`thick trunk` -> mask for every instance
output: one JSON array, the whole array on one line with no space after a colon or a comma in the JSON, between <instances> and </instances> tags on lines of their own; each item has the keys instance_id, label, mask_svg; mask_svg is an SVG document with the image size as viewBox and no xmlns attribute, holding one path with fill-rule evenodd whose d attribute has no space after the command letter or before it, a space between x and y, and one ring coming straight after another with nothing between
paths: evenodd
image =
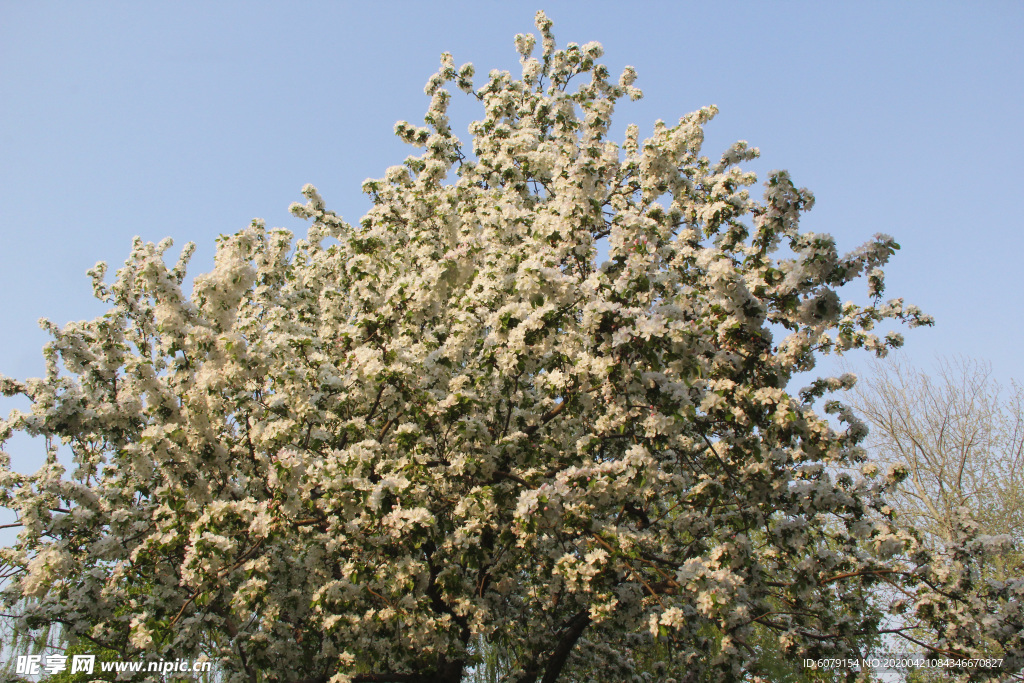
<instances>
[{"instance_id":1,"label":"thick trunk","mask_svg":"<svg viewBox=\"0 0 1024 683\"><path fill-rule=\"evenodd\" d=\"M554 649L549 652L539 653L525 670L524 674L515 683L535 683L542 667L544 671L541 683L556 683L574 646L590 622L589 612L585 610L578 613L568 621L562 630Z\"/></svg>"},{"instance_id":2,"label":"thick trunk","mask_svg":"<svg viewBox=\"0 0 1024 683\"><path fill-rule=\"evenodd\" d=\"M353 683L461 683L464 667L462 662L445 662L436 672L422 673L376 673L358 674L351 676ZM326 683L331 679L329 675L298 680L294 683Z\"/></svg>"},{"instance_id":3,"label":"thick trunk","mask_svg":"<svg viewBox=\"0 0 1024 683\"><path fill-rule=\"evenodd\" d=\"M436 672L428 673L418 673L400 674L394 673L372 674L359 674L352 677L353 683L460 683L462 679L462 672L463 668L461 663L449 663Z\"/></svg>"},{"instance_id":4,"label":"thick trunk","mask_svg":"<svg viewBox=\"0 0 1024 683\"><path fill-rule=\"evenodd\" d=\"M558 679L571 652L579 638L590 622L589 612L581 611L569 623L566 631L556 646L549 659L541 683L555 683Z\"/></svg>"}]
</instances>

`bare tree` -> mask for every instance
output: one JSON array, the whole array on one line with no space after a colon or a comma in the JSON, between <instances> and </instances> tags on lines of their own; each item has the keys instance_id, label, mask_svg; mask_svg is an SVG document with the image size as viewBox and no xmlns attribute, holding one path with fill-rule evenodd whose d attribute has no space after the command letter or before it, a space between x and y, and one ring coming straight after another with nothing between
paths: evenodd
<instances>
[{"instance_id":1,"label":"bare tree","mask_svg":"<svg viewBox=\"0 0 1024 683\"><path fill-rule=\"evenodd\" d=\"M893 496L893 503L902 518L934 543L945 545L956 540L958 524L977 523L980 533L993 535L1008 534L1019 548L1024 540L1024 388L1015 382L1007 389L994 379L989 363L959 358L940 361L933 376L900 360L875 363L870 373L857 384L852 404L870 424L871 432L867 444L880 460L905 464L910 474Z\"/></svg>"}]
</instances>

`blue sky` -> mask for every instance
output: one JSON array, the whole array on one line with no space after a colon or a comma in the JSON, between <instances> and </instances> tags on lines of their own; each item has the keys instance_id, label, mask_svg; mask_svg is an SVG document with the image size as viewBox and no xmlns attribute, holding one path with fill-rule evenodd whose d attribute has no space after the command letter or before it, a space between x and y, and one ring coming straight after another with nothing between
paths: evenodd
<instances>
[{"instance_id":1,"label":"blue sky","mask_svg":"<svg viewBox=\"0 0 1024 683\"><path fill-rule=\"evenodd\" d=\"M908 331L905 355L926 366L939 354L988 359L1001 379L1024 378L1019 345L1024 215L1017 205L1024 184L1024 48L1024 2L802 3L576 2L300 2L53 3L0 1L0 374L22 378L42 373L40 316L61 323L102 314L84 272L102 259L114 270L127 256L133 236L198 243L192 274L211 266L215 236L244 228L254 216L302 232L306 224L286 214L304 182L314 183L333 210L355 223L369 205L358 186L409 154L391 131L396 119L419 120L428 102L421 89L444 50L476 65L478 74L519 66L511 38L518 32L532 32L535 9L546 8L560 44L600 40L613 73L634 65L646 97L617 111L617 131L634 121L647 133L658 117L670 122L702 105L717 104L722 114L707 128L706 154L716 156L735 140L746 139L763 153L754 170L787 169L818 197L804 228L835 235L842 251L851 250L877 232L893 234L903 247L890 266L887 295L903 296L937 318L936 328ZM477 115L467 100L462 121Z\"/></svg>"}]
</instances>

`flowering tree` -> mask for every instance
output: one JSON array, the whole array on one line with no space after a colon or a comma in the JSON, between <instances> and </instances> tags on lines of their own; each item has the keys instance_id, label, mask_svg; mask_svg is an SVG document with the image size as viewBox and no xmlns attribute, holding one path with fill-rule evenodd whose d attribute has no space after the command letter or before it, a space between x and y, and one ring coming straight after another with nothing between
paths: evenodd
<instances>
[{"instance_id":1,"label":"flowering tree","mask_svg":"<svg viewBox=\"0 0 1024 683\"><path fill-rule=\"evenodd\" d=\"M942 566L890 522L882 493L902 472L843 474L863 463L863 427L838 401L825 404L842 429L813 412L812 403L852 378L822 378L797 397L786 391L793 373L813 369L816 354L863 348L882 354L902 339L872 334L874 324L890 317L915 326L931 320L900 300L882 302L882 266L898 246L885 235L842 257L828 235L799 232L798 218L814 201L783 172L771 173L762 203L747 194L756 177L736 167L758 151L738 142L715 163L700 155L702 130L715 108L700 109L642 142L631 125L621 145L608 139L613 107L623 96L640 97L631 67L612 82L596 42L556 49L548 18L540 13L541 56L531 35L516 36L523 76L495 71L477 88L471 64L457 69L448 53L425 89L431 100L423 128L400 121L395 133L424 152L363 185L375 205L356 228L329 211L312 185L292 212L312 221L306 239L254 225L219 242L214 271L195 279L190 297L181 290L191 244L172 269L162 259L171 242L136 245L109 285L102 264L91 271L96 295L112 307L101 319L50 327L46 378L2 381L3 393L27 395L33 407L0 423L0 439L17 430L47 437L47 463L34 475L0 473L0 495L22 524L18 542L2 554L13 575L5 595L25 602L24 625L60 624L70 636L131 657L215 656L231 681L460 681L478 660L482 643L509 643L507 681L639 680L634 652L662 652L674 676L692 679L712 670L732 679L757 669L757 640L770 633L784 655L849 655L883 631L917 627L938 651L975 655L993 642L1020 657L1020 582L980 586L966 552ZM449 83L476 98L485 108L468 151L448 126ZM910 623L889 629L871 587L883 581L908 594ZM841 304L836 289L866 274L871 303ZM58 458L58 441L73 454L70 472Z\"/></svg>"}]
</instances>

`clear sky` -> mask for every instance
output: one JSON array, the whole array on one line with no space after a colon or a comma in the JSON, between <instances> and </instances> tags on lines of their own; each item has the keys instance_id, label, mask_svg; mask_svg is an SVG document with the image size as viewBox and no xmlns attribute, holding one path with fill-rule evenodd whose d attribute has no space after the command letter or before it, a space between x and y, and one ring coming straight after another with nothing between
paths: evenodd
<instances>
[{"instance_id":1,"label":"clear sky","mask_svg":"<svg viewBox=\"0 0 1024 683\"><path fill-rule=\"evenodd\" d=\"M244 228L254 216L304 234L305 224L286 213L304 183L314 183L333 210L355 223L369 205L358 186L409 154L391 131L396 119L419 120L428 105L422 89L443 50L476 65L478 74L519 67L512 40L516 32L533 32L533 14L541 6L550 14L559 43L601 41L613 72L635 65L646 98L618 109L616 131L635 121L647 133L658 117L670 122L703 105L717 104L722 114L707 128L706 154L714 157L739 138L761 148L758 172L783 167L818 196L804 228L833 234L846 252L880 231L894 235L903 247L889 267L888 295L903 296L937 318L936 328L908 331L906 355L926 366L939 354L990 359L999 378L1024 378L1020 344L1024 212L1019 205L1024 185L1024 2L733 2L312 2L0 2L0 374L21 378L42 373L40 316L61 324L102 314L84 271L103 259L115 270L128 254L134 234L155 242L170 235L178 248L191 239L199 245L192 273L210 268L215 236ZM477 114L466 102L464 122Z\"/></svg>"}]
</instances>

